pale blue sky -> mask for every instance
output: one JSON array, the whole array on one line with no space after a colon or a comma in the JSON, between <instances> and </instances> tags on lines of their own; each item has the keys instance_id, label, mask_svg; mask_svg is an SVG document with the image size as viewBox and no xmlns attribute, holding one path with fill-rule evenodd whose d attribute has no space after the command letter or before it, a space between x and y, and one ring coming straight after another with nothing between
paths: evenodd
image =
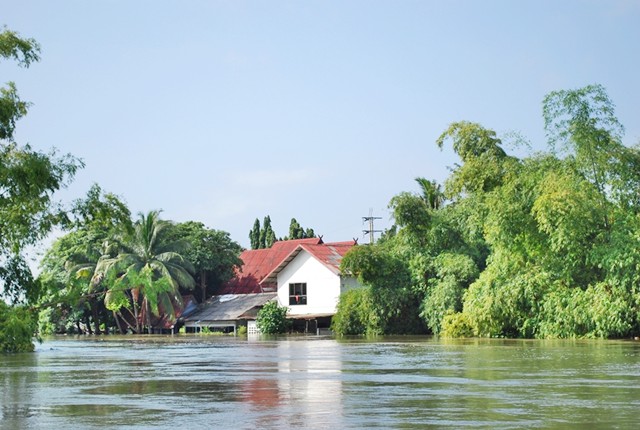
<instances>
[{"instance_id":1,"label":"pale blue sky","mask_svg":"<svg viewBox=\"0 0 640 430\"><path fill-rule=\"evenodd\" d=\"M362 237L362 219L372 207L382 229L391 225L387 204L392 196L402 191L416 191L415 176L443 181L456 159L449 148L441 153L433 142L449 123L460 120L475 121L504 135L515 130L530 140L533 149L546 149L540 103L547 92L598 83L605 86L627 131L625 144L640 142L640 1L124 1L3 1L0 23L42 43L42 61L25 70L5 61L0 66L0 81L14 80L23 98L35 104L18 126L16 140L44 150L54 147L82 158L86 164L70 188L59 196L66 201L82 196L94 182L122 197L134 212L163 209L165 218L177 221L196 220L231 233L232 238L248 247L248 232L256 217L271 216L277 236L286 236L291 216L331 241Z\"/></svg>"}]
</instances>

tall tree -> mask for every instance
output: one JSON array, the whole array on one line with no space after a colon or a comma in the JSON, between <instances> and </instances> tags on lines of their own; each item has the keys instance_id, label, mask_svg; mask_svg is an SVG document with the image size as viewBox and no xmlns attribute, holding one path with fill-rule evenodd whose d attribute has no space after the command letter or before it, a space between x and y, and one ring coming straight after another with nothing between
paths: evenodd
<instances>
[{"instance_id":1,"label":"tall tree","mask_svg":"<svg viewBox=\"0 0 640 430\"><path fill-rule=\"evenodd\" d=\"M270 216L268 214L264 219L263 226L263 230L261 233L261 245L262 243L262 237L264 237L264 248L270 248L277 239L275 233L272 228Z\"/></svg>"},{"instance_id":2,"label":"tall tree","mask_svg":"<svg viewBox=\"0 0 640 430\"><path fill-rule=\"evenodd\" d=\"M260 226L260 222L258 218L256 218L253 227L250 231L249 233L250 243L251 249L259 249L260 245L260 234L261 230Z\"/></svg>"},{"instance_id":3,"label":"tall tree","mask_svg":"<svg viewBox=\"0 0 640 430\"><path fill-rule=\"evenodd\" d=\"M10 301L34 301L38 295L38 285L34 280L24 256L24 249L28 246L36 243L48 234L55 225L59 224L64 217L60 207L53 199L54 192L65 186L73 177L78 169L83 165L81 161L70 155L58 156L55 151L46 153L34 150L28 145L20 146L12 140L17 120L26 115L29 104L19 98L14 82L9 82L0 91L0 284L2 288L0 295ZM0 59L14 59L21 66L26 68L33 62L39 60L40 46L32 39L22 38L19 34L5 28L0 34Z\"/></svg>"},{"instance_id":4,"label":"tall tree","mask_svg":"<svg viewBox=\"0 0 640 430\"><path fill-rule=\"evenodd\" d=\"M95 333L100 333L101 321L108 329L106 310L103 303L105 286L100 282L93 282L96 266L100 258L115 257L120 249L116 239L118 235L131 233L133 229L130 212L125 203L112 193L106 193L95 183L87 193L86 197L75 201L67 225L69 229L68 233L56 240L41 261L41 272L39 279L43 287L43 296L40 301L40 306L54 305L59 309L65 309L65 314L79 317L87 314L85 307L90 313L88 317L93 321ZM46 311L49 326L58 327L65 322L62 314Z\"/></svg>"},{"instance_id":5,"label":"tall tree","mask_svg":"<svg viewBox=\"0 0 640 430\"><path fill-rule=\"evenodd\" d=\"M144 319L148 330L152 330L151 315L159 316L163 314L171 317L175 316L176 307L183 305L179 288L190 290L196 286L193 276L194 269L192 264L182 256L181 252L185 250L185 243L166 241L166 235L169 223L160 219L158 211L152 211L147 214L140 213L132 234L125 242L125 252L113 258L100 259L96 272L98 276L107 278L109 287L105 300L107 308L119 312L127 309L133 319L136 333L141 333ZM124 320L129 322L130 318Z\"/></svg>"}]
</instances>

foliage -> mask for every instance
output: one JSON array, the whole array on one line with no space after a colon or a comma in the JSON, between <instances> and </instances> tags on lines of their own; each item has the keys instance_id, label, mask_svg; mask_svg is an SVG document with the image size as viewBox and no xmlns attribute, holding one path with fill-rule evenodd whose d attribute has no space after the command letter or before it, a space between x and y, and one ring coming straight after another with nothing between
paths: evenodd
<instances>
[{"instance_id":1,"label":"foliage","mask_svg":"<svg viewBox=\"0 0 640 430\"><path fill-rule=\"evenodd\" d=\"M622 145L623 128L614 115L614 107L602 86L592 85L580 89L551 92L544 100L543 115L551 151L518 158L507 154L497 133L478 124L464 121L452 123L435 142L441 149L449 143L462 162L453 168L442 192L436 182L416 177L419 193L401 192L390 201L395 224L375 247L359 247L344 256L342 270L356 275L370 289L342 295L335 324L338 332L365 333L367 319L373 319L380 333L401 333L393 315L399 311L410 321L413 313L397 298L408 297L421 304L420 315L432 333L448 336L546 337L624 337L640 335L640 208L640 148Z\"/></svg>"},{"instance_id":2,"label":"foliage","mask_svg":"<svg viewBox=\"0 0 640 430\"><path fill-rule=\"evenodd\" d=\"M0 282L2 289L0 296L12 302L35 301L39 294L39 284L35 282L24 256L24 249L44 238L63 218L63 212L57 203L52 200L54 192L65 186L82 165L81 161L70 155L58 156L55 150L48 153L38 151L27 145L19 145L13 141L13 135L17 121L27 113L28 104L19 98L15 84L10 81L5 88L0 88ZM23 38L17 33L5 28L0 34L0 58L16 60L20 66L27 67L34 61L39 60L39 45L32 39Z\"/></svg>"},{"instance_id":3,"label":"foliage","mask_svg":"<svg viewBox=\"0 0 640 430\"><path fill-rule=\"evenodd\" d=\"M34 333L36 332L36 324L30 311L24 307L14 306L12 307L0 300L0 353L28 352L33 351L34 347L33 342Z\"/></svg>"},{"instance_id":4,"label":"foliage","mask_svg":"<svg viewBox=\"0 0 640 430\"><path fill-rule=\"evenodd\" d=\"M453 175L459 202L472 202L478 215L472 222L482 226L484 238L492 251L486 266L464 295L463 311L445 319L466 321L476 336L538 337L626 337L638 334L638 272L640 261L637 250L640 228L638 221L638 187L640 179L640 167L637 148L628 148L621 144L623 129L615 117L612 103L601 86L593 85L578 90L558 91L549 94L544 101L545 127L553 152L516 160L507 156L493 157L500 180L491 182L491 186L475 186L479 183L486 185L485 174L468 167L467 160Z\"/></svg>"},{"instance_id":5,"label":"foliage","mask_svg":"<svg viewBox=\"0 0 640 430\"><path fill-rule=\"evenodd\" d=\"M288 307L279 306L277 302L273 301L267 303L259 310L256 322L257 326L261 333L266 334L278 334L285 333L288 329L290 325L290 321L286 317L288 311Z\"/></svg>"},{"instance_id":6,"label":"foliage","mask_svg":"<svg viewBox=\"0 0 640 430\"><path fill-rule=\"evenodd\" d=\"M261 229L260 222L256 217L253 227L250 231L249 236L251 245L251 249L261 249L270 248L277 239L275 233L272 228L270 215L265 216Z\"/></svg>"},{"instance_id":7,"label":"foliage","mask_svg":"<svg viewBox=\"0 0 640 430\"><path fill-rule=\"evenodd\" d=\"M471 282L477 278L478 274L477 266L470 257L458 254L442 253L435 258L433 263L436 274L430 281L426 296L423 302L421 315L427 323L428 326L434 334L439 334L442 329L442 323L445 315L462 311L463 295Z\"/></svg>"},{"instance_id":8,"label":"foliage","mask_svg":"<svg viewBox=\"0 0 640 430\"><path fill-rule=\"evenodd\" d=\"M472 325L467 315L462 313L448 313L443 317L441 335L446 338L474 337L474 333Z\"/></svg>"},{"instance_id":9,"label":"foliage","mask_svg":"<svg viewBox=\"0 0 640 430\"><path fill-rule=\"evenodd\" d=\"M258 218L257 217L252 228L249 233L250 243L251 249L259 249L260 241L260 222Z\"/></svg>"},{"instance_id":10,"label":"foliage","mask_svg":"<svg viewBox=\"0 0 640 430\"><path fill-rule=\"evenodd\" d=\"M219 230L209 229L199 222L191 221L168 226L169 230L167 234L167 239L175 243L182 241L189 245L182 252L183 257L194 265L196 284L200 284L202 302L208 297L207 292L212 293L215 287L221 285L233 277L235 268L239 267L243 264L239 257L242 250L241 246L230 238L229 233Z\"/></svg>"},{"instance_id":11,"label":"foliage","mask_svg":"<svg viewBox=\"0 0 640 430\"><path fill-rule=\"evenodd\" d=\"M308 238L312 238L316 237L314 230L311 228L304 229L298 222L294 217L290 220L289 233L285 240L303 239Z\"/></svg>"},{"instance_id":12,"label":"foliage","mask_svg":"<svg viewBox=\"0 0 640 430\"><path fill-rule=\"evenodd\" d=\"M353 247L341 260L341 273L356 275L360 283L370 287L367 298L358 298L357 294L341 296L337 314L334 318L348 320L349 316L342 314L350 311L350 305L341 305L342 300L364 300L360 306L370 307L372 311L367 318L371 320L360 326L363 331L357 334L403 334L424 332L425 328L420 322L419 315L419 300L411 286L411 274L403 260L385 248L375 245ZM336 326L336 332L343 335L340 326Z\"/></svg>"},{"instance_id":13,"label":"foliage","mask_svg":"<svg viewBox=\"0 0 640 430\"><path fill-rule=\"evenodd\" d=\"M270 216L267 215L263 221L263 228L260 232L259 239L259 244L260 248L270 248L276 240L276 237L271 225L271 221Z\"/></svg>"},{"instance_id":14,"label":"foliage","mask_svg":"<svg viewBox=\"0 0 640 430\"><path fill-rule=\"evenodd\" d=\"M271 218L267 215L264 219L261 227L259 219L256 219L252 228L249 233L251 249L262 249L269 248L278 240L271 224ZM290 224L289 231L289 235L279 240L292 240L297 239L312 238L316 237L314 230L311 228L303 229L296 219L292 217Z\"/></svg>"},{"instance_id":15,"label":"foliage","mask_svg":"<svg viewBox=\"0 0 640 430\"><path fill-rule=\"evenodd\" d=\"M371 287L364 287L362 288L352 289L347 291L340 296L336 312L331 323L331 330L340 335L360 335L375 336L383 333L379 321L378 314L375 312Z\"/></svg>"},{"instance_id":16,"label":"foliage","mask_svg":"<svg viewBox=\"0 0 640 430\"><path fill-rule=\"evenodd\" d=\"M171 224L159 218L159 212L151 211L147 215L140 213L132 235L123 239L124 252L114 257L106 256L100 258L96 267L94 278L106 278L109 287L105 300L107 308L122 315L125 310L129 310L129 318L122 318L128 325L133 318L132 329L141 334L144 318L148 329L151 330L151 315L158 316L162 313L167 315L171 318L175 316L175 309L182 304L179 287L189 290L194 288L195 282L192 276L194 272L193 265L180 254L188 245L184 242L167 241L167 232Z\"/></svg>"},{"instance_id":17,"label":"foliage","mask_svg":"<svg viewBox=\"0 0 640 430\"><path fill-rule=\"evenodd\" d=\"M118 235L131 233L133 228L129 209L118 197L110 193L106 193L97 185L93 185L84 199L79 199L74 202L67 225L70 230L63 236L57 239L44 255L40 265L41 273L38 280L43 285L43 295L39 303L46 311L47 306L58 306L58 312L44 312L40 317L40 324L47 327L54 327L59 332L68 332L74 325L78 328L80 320L93 322L93 332L100 335L102 325L108 328L113 318L104 304L106 288L99 276L95 276L95 269L100 258L115 257L120 249L120 245L117 239ZM87 324L87 328L91 333L91 324Z\"/></svg>"},{"instance_id":18,"label":"foliage","mask_svg":"<svg viewBox=\"0 0 640 430\"><path fill-rule=\"evenodd\" d=\"M38 326L30 311L22 307L8 306L4 300L14 303L27 302L34 303L41 295L41 283L34 279L25 257L25 249L41 240L56 226L64 222L64 212L58 203L53 200L54 193L68 184L83 163L71 155L59 156L54 149L48 153L36 150L28 145L20 145L13 140L16 122L27 113L29 103L20 99L15 83L9 82L0 89L0 351L10 352L33 351L32 339ZM33 62L39 60L40 47L35 40L21 37L18 33L5 28L0 33L0 59L14 59L20 66L27 67Z\"/></svg>"}]
</instances>

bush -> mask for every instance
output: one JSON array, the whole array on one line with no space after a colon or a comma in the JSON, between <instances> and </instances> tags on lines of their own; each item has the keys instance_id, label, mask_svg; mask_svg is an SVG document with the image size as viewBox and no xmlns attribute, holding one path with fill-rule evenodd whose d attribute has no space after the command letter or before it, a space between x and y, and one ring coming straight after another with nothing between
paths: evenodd
<instances>
[{"instance_id":1,"label":"bush","mask_svg":"<svg viewBox=\"0 0 640 430\"><path fill-rule=\"evenodd\" d=\"M336 313L332 319L331 329L338 335L377 335L382 333L380 326L378 317L373 310L370 287L348 290L340 296Z\"/></svg>"},{"instance_id":2,"label":"bush","mask_svg":"<svg viewBox=\"0 0 640 430\"><path fill-rule=\"evenodd\" d=\"M472 325L467 315L463 313L451 313L444 316L441 333L443 337L453 338L466 337L473 337L474 335Z\"/></svg>"},{"instance_id":3,"label":"bush","mask_svg":"<svg viewBox=\"0 0 640 430\"><path fill-rule=\"evenodd\" d=\"M0 300L0 352L30 352L34 350L33 338L36 331L36 323L30 312L25 307L11 307Z\"/></svg>"},{"instance_id":4,"label":"bush","mask_svg":"<svg viewBox=\"0 0 640 430\"><path fill-rule=\"evenodd\" d=\"M288 329L290 325L290 321L286 317L288 308L286 307L279 306L277 302L274 301L266 303L258 313L256 322L257 326L261 333L266 334L276 334L285 333Z\"/></svg>"}]
</instances>

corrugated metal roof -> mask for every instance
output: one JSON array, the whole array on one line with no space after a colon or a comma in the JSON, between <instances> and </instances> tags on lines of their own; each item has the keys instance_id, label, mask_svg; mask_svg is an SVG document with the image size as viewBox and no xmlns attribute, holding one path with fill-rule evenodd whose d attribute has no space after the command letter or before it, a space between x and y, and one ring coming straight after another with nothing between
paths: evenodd
<instances>
[{"instance_id":1,"label":"corrugated metal roof","mask_svg":"<svg viewBox=\"0 0 640 430\"><path fill-rule=\"evenodd\" d=\"M184 319L186 325L197 322L202 323L220 321L225 321L241 319L247 313L251 313L252 309L263 305L276 297L276 293L263 293L259 294L230 294L214 296L201 305L198 310Z\"/></svg>"}]
</instances>

